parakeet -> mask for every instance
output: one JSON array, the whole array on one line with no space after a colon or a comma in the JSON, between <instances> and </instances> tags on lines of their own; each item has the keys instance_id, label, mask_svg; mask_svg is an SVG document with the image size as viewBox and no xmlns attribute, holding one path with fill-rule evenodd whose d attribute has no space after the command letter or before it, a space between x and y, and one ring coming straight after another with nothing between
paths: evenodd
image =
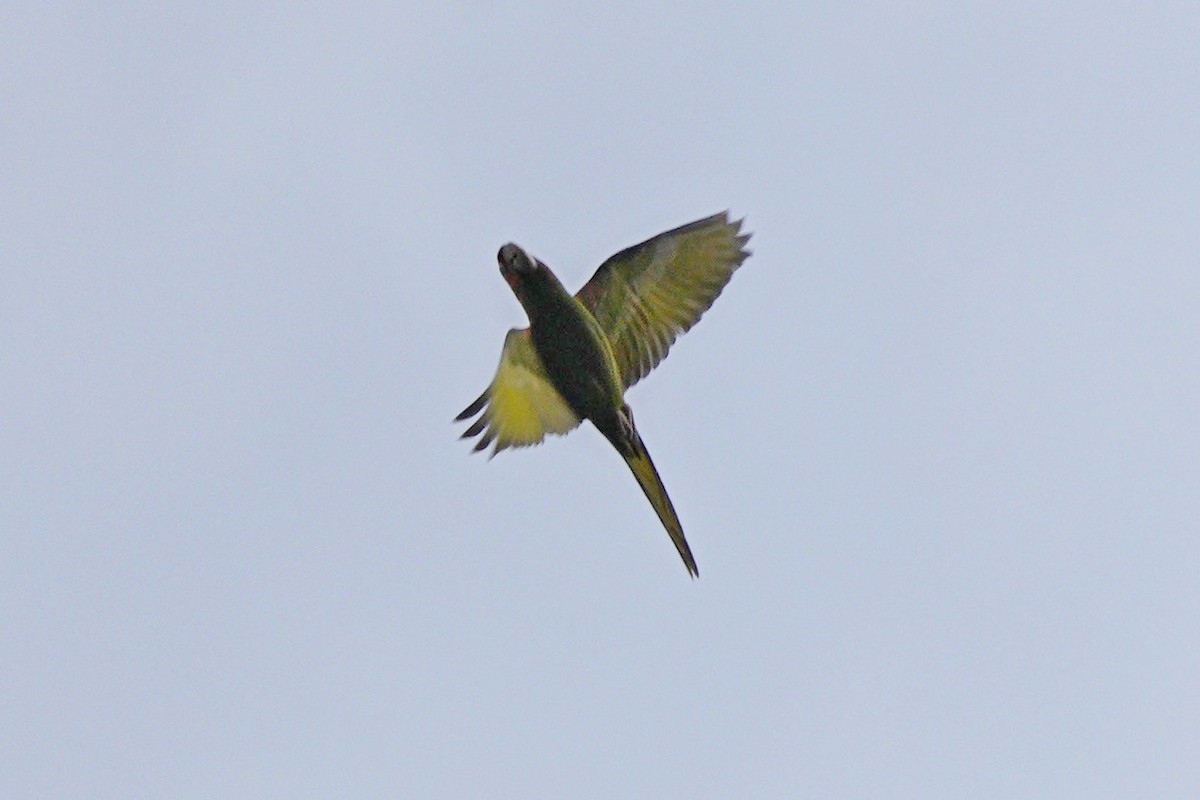
<instances>
[{"instance_id":1,"label":"parakeet","mask_svg":"<svg viewBox=\"0 0 1200 800\"><path fill-rule=\"evenodd\" d=\"M493 456L502 449L539 444L547 434L565 434L588 419L624 458L667 531L692 577L699 576L697 567L676 512L637 429L623 393L662 361L675 339L698 321L750 253L745 247L751 235L740 233L743 221L731 221L726 211L662 233L609 257L575 296L568 293L548 266L511 242L497 252L500 271L528 315L530 327L507 332L497 372L488 388L455 419L460 422L479 415L461 437L480 436L475 452L494 442Z\"/></svg>"}]
</instances>

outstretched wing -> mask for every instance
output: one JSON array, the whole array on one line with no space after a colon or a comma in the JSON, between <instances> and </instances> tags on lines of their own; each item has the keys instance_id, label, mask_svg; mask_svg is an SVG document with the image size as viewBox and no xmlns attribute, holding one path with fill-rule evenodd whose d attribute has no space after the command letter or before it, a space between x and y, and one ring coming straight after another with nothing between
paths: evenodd
<instances>
[{"instance_id":1,"label":"outstretched wing","mask_svg":"<svg viewBox=\"0 0 1200 800\"><path fill-rule=\"evenodd\" d=\"M715 300L738 267L751 253L744 248L751 235L740 233L742 221L730 221L726 211L660 234L608 258L576 296L592 313L612 343L625 388L633 385L662 361L676 338L694 325Z\"/></svg>"},{"instance_id":2,"label":"outstretched wing","mask_svg":"<svg viewBox=\"0 0 1200 800\"><path fill-rule=\"evenodd\" d=\"M473 449L478 452L495 441L492 456L506 448L536 445L548 434L565 434L579 425L580 420L550 382L527 329L511 329L506 337L498 369L491 384L475 401L456 417L457 422L481 414L461 436L467 438L483 434Z\"/></svg>"}]
</instances>

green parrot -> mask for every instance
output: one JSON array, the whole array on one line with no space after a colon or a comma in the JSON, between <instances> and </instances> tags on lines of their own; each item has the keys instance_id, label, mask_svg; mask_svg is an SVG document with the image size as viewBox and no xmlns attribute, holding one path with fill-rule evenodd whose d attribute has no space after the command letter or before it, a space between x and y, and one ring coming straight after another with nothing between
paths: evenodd
<instances>
[{"instance_id":1,"label":"green parrot","mask_svg":"<svg viewBox=\"0 0 1200 800\"><path fill-rule=\"evenodd\" d=\"M499 269L528 315L530 327L507 332L497 373L488 388L455 419L460 422L480 414L461 437L480 436L475 452L495 442L491 456L504 449L539 444L547 434L565 434L589 419L625 460L667 531L691 576L699 576L697 567L676 512L637 429L623 393L664 359L673 341L698 321L750 253L745 247L751 235L740 233L742 221L731 221L726 211L663 233L609 257L575 296L569 294L549 267L512 242L499 248Z\"/></svg>"}]
</instances>

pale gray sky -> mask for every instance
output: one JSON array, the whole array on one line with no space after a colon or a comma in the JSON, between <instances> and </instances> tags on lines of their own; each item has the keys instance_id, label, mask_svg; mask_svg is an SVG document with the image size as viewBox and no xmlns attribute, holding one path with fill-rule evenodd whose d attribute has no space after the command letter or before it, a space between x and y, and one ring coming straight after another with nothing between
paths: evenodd
<instances>
[{"instance_id":1,"label":"pale gray sky","mask_svg":"<svg viewBox=\"0 0 1200 800\"><path fill-rule=\"evenodd\" d=\"M583 13L562 4L205 4L9 4L0 14L0 643L0 795L7 797L198 797L1063 798L1200 796L1200 104L1200 10L1193 4L805 4L710 4L672 10L619 2ZM513 239L546 261L573 290L614 250L725 207L748 220L754 254L713 308L628 399L683 520L703 575L692 582L626 468L591 426L533 449L473 458L450 421L490 380L505 331L525 318L495 267L497 246Z\"/></svg>"}]
</instances>

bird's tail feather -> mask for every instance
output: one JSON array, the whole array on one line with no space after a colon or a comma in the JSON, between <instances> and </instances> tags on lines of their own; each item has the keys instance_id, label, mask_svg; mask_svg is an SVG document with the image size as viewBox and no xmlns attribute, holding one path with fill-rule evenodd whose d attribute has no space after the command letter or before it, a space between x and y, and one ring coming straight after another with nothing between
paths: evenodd
<instances>
[{"instance_id":1,"label":"bird's tail feather","mask_svg":"<svg viewBox=\"0 0 1200 800\"><path fill-rule=\"evenodd\" d=\"M640 435L634 430L631 437L633 446L631 452L622 454L646 496L662 522L685 564L691 576L698 577L698 568L686 539L677 514Z\"/></svg>"}]
</instances>

